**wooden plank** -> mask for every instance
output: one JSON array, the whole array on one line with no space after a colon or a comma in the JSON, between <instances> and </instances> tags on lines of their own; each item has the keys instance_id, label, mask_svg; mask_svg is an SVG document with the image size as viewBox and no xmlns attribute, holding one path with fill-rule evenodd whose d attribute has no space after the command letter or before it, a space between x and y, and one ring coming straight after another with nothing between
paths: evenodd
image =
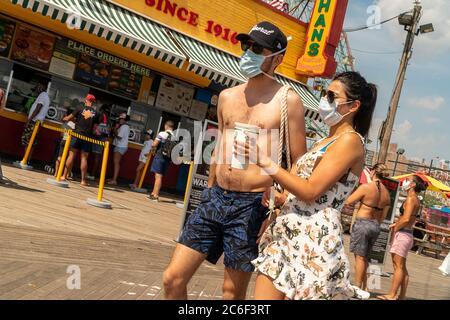
<instances>
[{"instance_id":1,"label":"wooden plank","mask_svg":"<svg viewBox=\"0 0 450 320\"><path fill-rule=\"evenodd\" d=\"M47 299L57 292L57 290L60 290L66 285L67 281L67 274L62 275L64 276L58 276L52 281L38 288L32 292L20 297L21 300L36 300ZM92 269L88 267L86 271L91 271Z\"/></svg>"}]
</instances>

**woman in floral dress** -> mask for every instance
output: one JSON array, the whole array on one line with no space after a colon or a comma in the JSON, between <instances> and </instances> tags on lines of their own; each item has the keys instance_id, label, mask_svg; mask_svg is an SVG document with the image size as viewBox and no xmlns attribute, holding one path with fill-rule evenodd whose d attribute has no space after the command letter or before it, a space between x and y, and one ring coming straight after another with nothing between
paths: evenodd
<instances>
[{"instance_id":1,"label":"woman in floral dress","mask_svg":"<svg viewBox=\"0 0 450 320\"><path fill-rule=\"evenodd\" d=\"M296 176L280 168L269 158L258 150L257 164L289 193L279 215L274 222L270 224L260 240L259 257L252 262L258 271L255 290L255 299L331 299L341 294L351 298L368 299L370 294L349 283L350 265L344 250L342 227L340 221L340 212L346 200L354 189L364 166L364 137L368 134L377 96L376 85L370 84L357 72L346 72L336 76L321 101L319 111L324 122L330 126L330 133L328 137L316 143L311 150L299 159L296 164ZM249 144L245 145L236 144L237 152L248 155L253 154Z\"/></svg>"}]
</instances>

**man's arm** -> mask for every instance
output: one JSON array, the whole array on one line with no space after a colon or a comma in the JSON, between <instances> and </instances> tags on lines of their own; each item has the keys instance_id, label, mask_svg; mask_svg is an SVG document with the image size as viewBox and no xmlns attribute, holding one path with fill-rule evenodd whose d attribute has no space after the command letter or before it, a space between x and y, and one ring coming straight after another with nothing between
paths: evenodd
<instances>
[{"instance_id":1,"label":"man's arm","mask_svg":"<svg viewBox=\"0 0 450 320\"><path fill-rule=\"evenodd\" d=\"M81 109L79 106L75 111L71 114L67 116L63 117L62 121L64 122L68 122L71 121L76 118L76 117L80 111Z\"/></svg>"},{"instance_id":2,"label":"man's arm","mask_svg":"<svg viewBox=\"0 0 450 320\"><path fill-rule=\"evenodd\" d=\"M213 187L216 182L216 177L217 157L216 159L217 154L221 154L222 152L218 149L221 148L221 142L223 131L223 125L222 106L224 98L224 96L223 91L219 96L217 109L218 123L218 132L219 136L217 137L217 141L214 149L211 156L209 170L208 184L208 188L209 188Z\"/></svg>"},{"instance_id":3,"label":"man's arm","mask_svg":"<svg viewBox=\"0 0 450 320\"><path fill-rule=\"evenodd\" d=\"M299 95L291 90L289 91L287 102L288 106L288 117L290 149L291 157L291 162L292 166L295 166L296 161L303 155L306 153L306 138L305 119L304 114L305 112L303 104Z\"/></svg>"},{"instance_id":4,"label":"man's arm","mask_svg":"<svg viewBox=\"0 0 450 320\"><path fill-rule=\"evenodd\" d=\"M38 115L41 110L43 106L44 105L40 103L38 104L37 104L36 108L32 114L29 118L28 121L32 120L33 119Z\"/></svg>"}]
</instances>

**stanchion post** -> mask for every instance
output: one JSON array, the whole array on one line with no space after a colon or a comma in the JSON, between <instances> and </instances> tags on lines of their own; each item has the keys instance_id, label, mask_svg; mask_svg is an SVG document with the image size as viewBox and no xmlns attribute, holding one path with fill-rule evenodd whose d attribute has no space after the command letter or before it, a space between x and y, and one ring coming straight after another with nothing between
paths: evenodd
<instances>
[{"instance_id":1,"label":"stanchion post","mask_svg":"<svg viewBox=\"0 0 450 320\"><path fill-rule=\"evenodd\" d=\"M112 207L111 203L106 201L103 201L103 193L106 175L108 158L109 154L109 145L110 145L109 141L105 141L104 144L103 157L102 166L99 184L99 188L98 192L97 199L87 199L87 203L93 206L106 209L111 209ZM98 141L94 140L91 141L94 143L98 143Z\"/></svg>"},{"instance_id":2,"label":"stanchion post","mask_svg":"<svg viewBox=\"0 0 450 320\"><path fill-rule=\"evenodd\" d=\"M194 163L195 162L191 161L190 164L188 176L186 187L184 198L184 204L186 204L187 203L187 199L188 193L189 182L191 179Z\"/></svg>"},{"instance_id":3,"label":"stanchion post","mask_svg":"<svg viewBox=\"0 0 450 320\"><path fill-rule=\"evenodd\" d=\"M32 167L28 166L28 162L31 152L34 143L38 132L39 130L40 122L38 121L37 120L33 129L32 135L28 144L25 151L24 157L23 157L22 161L13 163L15 166L24 169L32 169Z\"/></svg>"},{"instance_id":4,"label":"stanchion post","mask_svg":"<svg viewBox=\"0 0 450 320\"><path fill-rule=\"evenodd\" d=\"M183 203L177 203L176 206L180 208L184 208L186 206L187 202L188 193L189 185L191 178L193 170L194 164L194 163L192 160L190 163L189 169L187 182L184 196L184 200Z\"/></svg>"},{"instance_id":5,"label":"stanchion post","mask_svg":"<svg viewBox=\"0 0 450 320\"><path fill-rule=\"evenodd\" d=\"M142 173L138 187L138 189L142 189L143 184L145 179L146 174L151 161L154 155L154 153L150 153L148 157L147 161L142 172Z\"/></svg>"},{"instance_id":6,"label":"stanchion post","mask_svg":"<svg viewBox=\"0 0 450 320\"><path fill-rule=\"evenodd\" d=\"M60 161L57 174L56 181L60 181L62 175L63 175L66 162L70 146L72 135L72 131L68 131L67 136L66 142L65 143L64 148Z\"/></svg>"},{"instance_id":7,"label":"stanchion post","mask_svg":"<svg viewBox=\"0 0 450 320\"><path fill-rule=\"evenodd\" d=\"M68 130L70 131L67 131L67 138L64 147L63 153L61 157L59 166L57 169L57 174L56 179L52 179L52 178L47 179L47 183L51 184L52 185L60 187L67 188L69 187L69 183L66 181L61 181L61 178L64 172L64 171L69 150L72 136L72 130Z\"/></svg>"},{"instance_id":8,"label":"stanchion post","mask_svg":"<svg viewBox=\"0 0 450 320\"><path fill-rule=\"evenodd\" d=\"M103 154L101 173L99 183L99 188L97 200L102 202L104 186L106 177L107 165L108 161L109 149L109 141L106 141L105 144Z\"/></svg>"}]
</instances>

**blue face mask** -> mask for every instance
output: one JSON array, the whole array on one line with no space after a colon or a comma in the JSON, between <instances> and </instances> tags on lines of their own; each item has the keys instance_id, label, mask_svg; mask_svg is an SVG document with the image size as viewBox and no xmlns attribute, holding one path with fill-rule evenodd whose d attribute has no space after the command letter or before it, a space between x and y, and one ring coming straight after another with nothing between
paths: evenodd
<instances>
[{"instance_id":1,"label":"blue face mask","mask_svg":"<svg viewBox=\"0 0 450 320\"><path fill-rule=\"evenodd\" d=\"M256 54L252 51L250 50L246 50L242 57L241 57L239 65L242 72L244 76L248 79L255 77L259 75L263 72L261 69L261 67L266 57L263 55Z\"/></svg>"},{"instance_id":2,"label":"blue face mask","mask_svg":"<svg viewBox=\"0 0 450 320\"><path fill-rule=\"evenodd\" d=\"M264 72L261 68L262 64L263 64L265 59L279 54L287 50L285 49L266 56L254 53L252 50L246 50L242 56L239 63L240 69L244 76L248 79L253 78L261 74L264 74L269 77L273 79L273 77Z\"/></svg>"}]
</instances>

